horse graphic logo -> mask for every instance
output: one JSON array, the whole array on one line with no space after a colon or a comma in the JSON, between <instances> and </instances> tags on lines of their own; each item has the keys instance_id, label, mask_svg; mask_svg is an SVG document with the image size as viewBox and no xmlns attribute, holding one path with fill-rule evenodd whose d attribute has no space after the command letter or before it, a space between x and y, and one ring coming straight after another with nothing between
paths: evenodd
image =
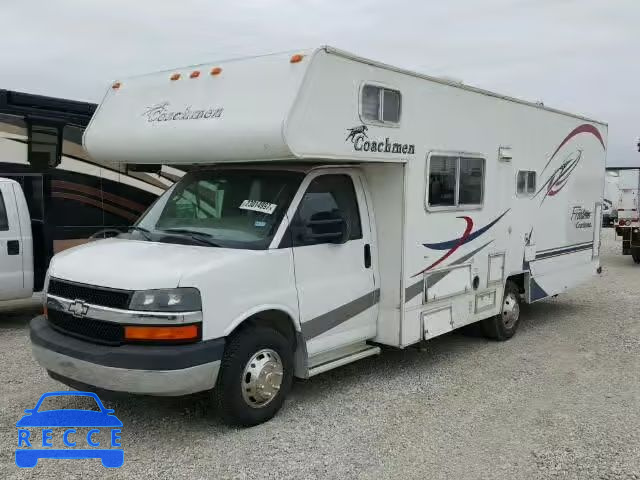
<instances>
[{"instance_id":1,"label":"horse graphic logo","mask_svg":"<svg viewBox=\"0 0 640 480\"><path fill-rule=\"evenodd\" d=\"M363 137L368 138L368 137L366 133L368 129L369 128L365 125L361 125L359 126L346 129L349 133L345 140L346 141L352 140L352 143L355 143L356 137L360 135L365 136Z\"/></svg>"}]
</instances>

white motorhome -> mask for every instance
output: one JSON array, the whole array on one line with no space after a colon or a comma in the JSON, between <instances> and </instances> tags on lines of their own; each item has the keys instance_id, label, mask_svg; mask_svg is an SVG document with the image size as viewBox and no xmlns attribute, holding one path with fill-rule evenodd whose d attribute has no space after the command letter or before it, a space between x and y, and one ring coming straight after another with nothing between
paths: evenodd
<instances>
[{"instance_id":1,"label":"white motorhome","mask_svg":"<svg viewBox=\"0 0 640 480\"><path fill-rule=\"evenodd\" d=\"M616 228L616 233L622 237L622 251L623 255L631 255L635 263L640 263L640 230L639 209L640 169L620 169L618 181L619 195L617 206L618 218L618 224Z\"/></svg>"},{"instance_id":2,"label":"white motorhome","mask_svg":"<svg viewBox=\"0 0 640 480\"><path fill-rule=\"evenodd\" d=\"M112 85L85 133L84 144L94 159L108 158L138 165L171 163L189 172L142 216L134 232L70 249L54 257L48 273L47 316L32 320L31 336L35 358L54 377L69 385L153 395L179 395L212 389L226 421L249 426L270 419L281 406L294 377L305 378L380 352L380 345L402 348L479 321L486 336L502 341L512 337L518 325L521 305L561 293L599 271L600 222L607 130L606 124L494 93L388 66L325 46L316 50L210 63L120 80Z\"/></svg>"}]
</instances>

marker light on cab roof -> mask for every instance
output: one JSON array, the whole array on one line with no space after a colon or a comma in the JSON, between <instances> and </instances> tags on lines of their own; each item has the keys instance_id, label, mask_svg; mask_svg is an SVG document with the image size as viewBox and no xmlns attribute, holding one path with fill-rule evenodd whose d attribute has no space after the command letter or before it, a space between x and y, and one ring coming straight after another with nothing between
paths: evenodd
<instances>
[{"instance_id":1,"label":"marker light on cab roof","mask_svg":"<svg viewBox=\"0 0 640 480\"><path fill-rule=\"evenodd\" d=\"M171 75L170 80L175 81L175 80L179 80L181 78L181 74L179 73L175 73Z\"/></svg>"},{"instance_id":2,"label":"marker light on cab roof","mask_svg":"<svg viewBox=\"0 0 640 480\"><path fill-rule=\"evenodd\" d=\"M121 86L121 82L117 81L112 84L112 89L116 90L120 88Z\"/></svg>"},{"instance_id":3,"label":"marker light on cab roof","mask_svg":"<svg viewBox=\"0 0 640 480\"><path fill-rule=\"evenodd\" d=\"M294 54L290 59L290 63L298 63L302 61L304 57L303 55L299 54Z\"/></svg>"},{"instance_id":4,"label":"marker light on cab roof","mask_svg":"<svg viewBox=\"0 0 640 480\"><path fill-rule=\"evenodd\" d=\"M198 70L191 72L190 77L191 78L198 78L200 75L200 71L196 71Z\"/></svg>"},{"instance_id":5,"label":"marker light on cab roof","mask_svg":"<svg viewBox=\"0 0 640 480\"><path fill-rule=\"evenodd\" d=\"M212 67L210 74L214 76L217 75L218 75L222 72L222 68L220 67L214 67L213 69Z\"/></svg>"}]
</instances>

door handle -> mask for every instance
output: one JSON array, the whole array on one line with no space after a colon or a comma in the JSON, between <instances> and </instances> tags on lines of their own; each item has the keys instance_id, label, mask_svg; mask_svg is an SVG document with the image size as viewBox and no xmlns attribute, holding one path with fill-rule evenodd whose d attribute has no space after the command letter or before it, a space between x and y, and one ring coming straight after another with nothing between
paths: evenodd
<instances>
[{"instance_id":1,"label":"door handle","mask_svg":"<svg viewBox=\"0 0 640 480\"><path fill-rule=\"evenodd\" d=\"M365 268L370 268L371 266L371 249L370 244L365 244L364 247L364 264Z\"/></svg>"},{"instance_id":2,"label":"door handle","mask_svg":"<svg viewBox=\"0 0 640 480\"><path fill-rule=\"evenodd\" d=\"M20 251L20 247L19 240L11 240L7 241L7 254L10 255L19 255Z\"/></svg>"}]
</instances>

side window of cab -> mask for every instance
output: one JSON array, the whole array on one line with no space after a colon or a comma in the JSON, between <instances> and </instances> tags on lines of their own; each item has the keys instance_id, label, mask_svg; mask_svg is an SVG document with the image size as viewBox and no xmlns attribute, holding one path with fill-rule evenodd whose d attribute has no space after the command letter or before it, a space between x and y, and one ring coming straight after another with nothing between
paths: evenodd
<instances>
[{"instance_id":1,"label":"side window of cab","mask_svg":"<svg viewBox=\"0 0 640 480\"><path fill-rule=\"evenodd\" d=\"M296 247L330 243L338 244L362 238L362 227L356 194L352 179L349 175L343 174L321 175L311 181L299 205L292 222L288 233L285 237L287 245Z\"/></svg>"}]
</instances>

